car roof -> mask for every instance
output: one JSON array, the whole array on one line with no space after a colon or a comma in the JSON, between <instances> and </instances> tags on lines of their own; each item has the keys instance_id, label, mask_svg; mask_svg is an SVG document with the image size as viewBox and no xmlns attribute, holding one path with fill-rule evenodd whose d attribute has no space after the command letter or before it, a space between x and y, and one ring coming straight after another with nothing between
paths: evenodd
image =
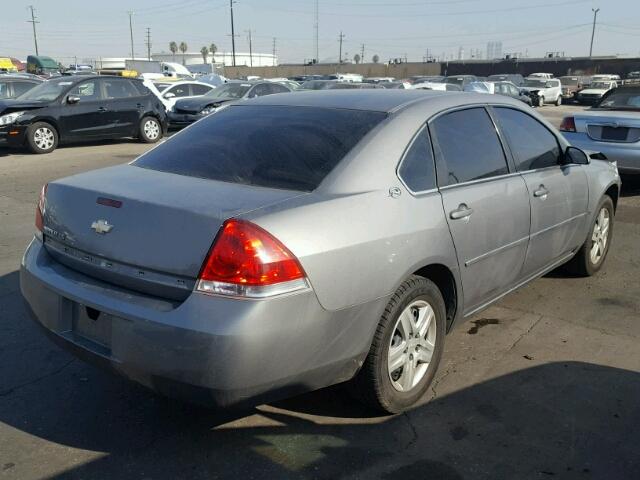
<instances>
[{"instance_id":1,"label":"car roof","mask_svg":"<svg viewBox=\"0 0 640 480\"><path fill-rule=\"evenodd\" d=\"M1 74L0 76L0 80L15 80L30 81L36 83L40 83L44 81L43 79L39 79L31 77L18 75L6 74Z\"/></svg>"},{"instance_id":2,"label":"car roof","mask_svg":"<svg viewBox=\"0 0 640 480\"><path fill-rule=\"evenodd\" d=\"M467 93L423 90L371 89L348 89L344 90L332 90L297 92L289 93L285 95L269 95L257 98L251 100L251 105L269 105L338 108L357 110L377 111L389 113L419 102L428 102L434 99L441 99L445 96L450 99L452 104L465 103L462 99L472 100L475 95ZM482 98L486 99L486 95L479 94Z\"/></svg>"}]
</instances>

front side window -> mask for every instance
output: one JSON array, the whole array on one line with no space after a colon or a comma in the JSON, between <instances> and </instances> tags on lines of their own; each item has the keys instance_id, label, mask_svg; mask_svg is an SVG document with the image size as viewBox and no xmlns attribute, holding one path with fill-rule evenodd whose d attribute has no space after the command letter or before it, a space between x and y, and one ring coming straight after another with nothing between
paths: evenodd
<instances>
[{"instance_id":1,"label":"front side window","mask_svg":"<svg viewBox=\"0 0 640 480\"><path fill-rule=\"evenodd\" d=\"M435 119L431 124L432 132L436 138L445 178L439 179L440 186L450 185L502 175L508 173L508 169L505 156L494 126L489 115L484 108L473 108L445 114Z\"/></svg>"},{"instance_id":2,"label":"front side window","mask_svg":"<svg viewBox=\"0 0 640 480\"><path fill-rule=\"evenodd\" d=\"M559 165L560 153L560 148L556 138L545 126L527 114L514 109L497 107L494 111L503 133L513 154L517 170L521 172Z\"/></svg>"},{"instance_id":3,"label":"front side window","mask_svg":"<svg viewBox=\"0 0 640 480\"><path fill-rule=\"evenodd\" d=\"M210 91L212 88L206 85L192 84L192 95L197 96L203 95Z\"/></svg>"},{"instance_id":4,"label":"front side window","mask_svg":"<svg viewBox=\"0 0 640 480\"><path fill-rule=\"evenodd\" d=\"M413 192L421 192L435 188L436 184L434 161L431 145L427 130L425 127L414 139L407 151L398 170L399 175L407 186Z\"/></svg>"},{"instance_id":5,"label":"front side window","mask_svg":"<svg viewBox=\"0 0 640 480\"><path fill-rule=\"evenodd\" d=\"M172 93L177 98L185 97L190 96L189 87L189 85L179 85L177 86L172 87L174 88L169 89L167 93Z\"/></svg>"},{"instance_id":6,"label":"front side window","mask_svg":"<svg viewBox=\"0 0 640 480\"><path fill-rule=\"evenodd\" d=\"M80 101L86 102L87 101L93 101L103 99L100 90L100 83L96 80L92 80L85 82L81 83L72 88L68 93L68 95L80 97Z\"/></svg>"}]
</instances>

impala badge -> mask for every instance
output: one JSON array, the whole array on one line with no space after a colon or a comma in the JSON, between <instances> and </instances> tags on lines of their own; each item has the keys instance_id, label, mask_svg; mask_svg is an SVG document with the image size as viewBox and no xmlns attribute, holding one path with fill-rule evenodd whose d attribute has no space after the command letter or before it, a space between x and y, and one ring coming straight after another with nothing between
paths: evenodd
<instances>
[{"instance_id":1,"label":"impala badge","mask_svg":"<svg viewBox=\"0 0 640 480\"><path fill-rule=\"evenodd\" d=\"M104 234L108 233L112 230L113 226L113 225L109 224L106 220L99 219L101 220L94 221L91 225L91 229L93 229L96 233L100 234Z\"/></svg>"}]
</instances>

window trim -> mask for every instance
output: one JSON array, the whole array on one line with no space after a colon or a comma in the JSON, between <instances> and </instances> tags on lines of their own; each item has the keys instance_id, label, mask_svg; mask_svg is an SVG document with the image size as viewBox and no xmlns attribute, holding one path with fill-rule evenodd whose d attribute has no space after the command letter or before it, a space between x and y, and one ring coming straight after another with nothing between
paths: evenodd
<instances>
[{"instance_id":1,"label":"window trim","mask_svg":"<svg viewBox=\"0 0 640 480\"><path fill-rule=\"evenodd\" d=\"M436 163L435 154L430 134L427 123L425 121L413 136L403 152L399 161L396 166L396 175L402 184L413 197L419 197L431 193L437 192L438 190L437 168ZM432 165L435 182L435 187L418 191L413 191L408 185L400 173L400 170L409 152L416 141L426 129L429 145L432 155Z\"/></svg>"},{"instance_id":2,"label":"window trim","mask_svg":"<svg viewBox=\"0 0 640 480\"><path fill-rule=\"evenodd\" d=\"M460 105L443 110L430 117L427 122L433 150L436 169L436 181L437 188L441 190L462 185L479 183L507 177L521 172L516 171L510 151L507 147L490 109L490 104L483 103L475 104ZM461 182L451 185L447 184L441 185L441 178L449 178L445 171L446 164L441 151L437 137L433 130L433 123L440 117L458 111L470 110L472 109L483 109L487 114L494 129L503 153L507 168L507 173L490 177L483 178Z\"/></svg>"},{"instance_id":3,"label":"window trim","mask_svg":"<svg viewBox=\"0 0 640 480\"><path fill-rule=\"evenodd\" d=\"M507 105L493 104L489 106L490 113L497 127L502 133L503 127L496 113L494 116L494 109L503 108L517 111L529 117L540 125L553 136L558 147L559 153L559 161L564 155L564 151L561 142L557 136L549 127L529 113L523 110ZM521 171L518 171L516 157L511 148L511 147L505 135L504 142L509 151L513 163L514 171L522 174L532 172L557 168L561 168L566 165L559 163L555 165L533 169L529 169Z\"/></svg>"}]
</instances>

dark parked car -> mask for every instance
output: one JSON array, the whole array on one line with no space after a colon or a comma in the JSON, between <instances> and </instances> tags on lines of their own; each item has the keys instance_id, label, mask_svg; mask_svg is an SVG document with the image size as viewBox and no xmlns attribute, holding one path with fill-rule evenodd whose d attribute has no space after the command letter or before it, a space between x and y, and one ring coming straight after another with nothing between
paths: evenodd
<instances>
[{"instance_id":1,"label":"dark parked car","mask_svg":"<svg viewBox=\"0 0 640 480\"><path fill-rule=\"evenodd\" d=\"M52 79L33 88L15 100L0 101L0 138L5 137L10 146L26 146L34 153L50 153L62 142L82 141L117 138L134 137L145 143L156 143L166 131L166 115L164 107L157 97L146 88L140 80L111 76L78 76Z\"/></svg>"},{"instance_id":2,"label":"dark parked car","mask_svg":"<svg viewBox=\"0 0 640 480\"><path fill-rule=\"evenodd\" d=\"M384 87L380 84L369 83L343 82L336 82L327 89L335 90L336 89L383 89Z\"/></svg>"},{"instance_id":3,"label":"dark parked car","mask_svg":"<svg viewBox=\"0 0 640 480\"><path fill-rule=\"evenodd\" d=\"M300 90L324 90L329 88L338 81L334 80L327 80L315 79L313 80L308 80L301 84Z\"/></svg>"},{"instance_id":4,"label":"dark parked car","mask_svg":"<svg viewBox=\"0 0 640 480\"><path fill-rule=\"evenodd\" d=\"M281 93L287 93L291 91L289 88L281 84L268 81L254 82L230 82L209 92L205 95L194 98L178 100L175 104L173 111L168 113L169 119L169 125L172 127L182 127L187 126L200 119L214 112L221 107L239 101L272 94Z\"/></svg>"},{"instance_id":5,"label":"dark parked car","mask_svg":"<svg viewBox=\"0 0 640 480\"><path fill-rule=\"evenodd\" d=\"M23 76L7 74L9 75L0 75L0 100L14 99L43 82L43 80L37 77L35 78L30 78Z\"/></svg>"}]
</instances>

